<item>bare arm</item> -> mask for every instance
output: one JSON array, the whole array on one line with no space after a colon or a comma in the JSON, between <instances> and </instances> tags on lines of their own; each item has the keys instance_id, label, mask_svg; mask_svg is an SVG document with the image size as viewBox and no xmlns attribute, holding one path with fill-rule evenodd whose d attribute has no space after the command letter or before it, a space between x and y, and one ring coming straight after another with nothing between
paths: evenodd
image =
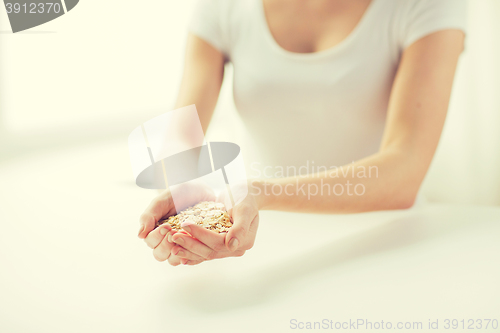
<instances>
[{"instance_id":1,"label":"bare arm","mask_svg":"<svg viewBox=\"0 0 500 333\"><path fill-rule=\"evenodd\" d=\"M297 178L293 177L266 181L253 181L252 190L255 194L260 208L291 211L325 213L350 213L379 210L408 208L412 206L436 150L445 120L458 59L463 49L464 34L460 31L451 29L434 33L419 40L405 50L394 83L389 105L385 132L379 152L353 164L340 168L337 174L341 176L333 178L331 171ZM326 194L326 183L332 189L337 184L343 185L344 191L342 195ZM357 173L365 168L367 176L369 168L378 170L378 178L372 172L372 178L360 178ZM278 194L278 187L294 195L273 194L272 185ZM358 193L365 189L364 195L355 195L354 184L363 184L358 189ZM347 190L347 182L351 184L350 195ZM352 167L356 171L352 177ZM322 185L325 192L321 196ZM341 193L338 185L336 193ZM296 190L303 185L301 192Z\"/></svg>"},{"instance_id":2,"label":"bare arm","mask_svg":"<svg viewBox=\"0 0 500 333\"><path fill-rule=\"evenodd\" d=\"M193 34L189 34L187 44L183 74L180 88L175 105L175 109L190 105L195 104L204 133L206 133L208 127L216 105L222 84L224 72L224 55L218 50L202 39ZM183 139L187 141L191 140L189 131L183 134ZM202 143L195 143L192 146L198 145Z\"/></svg>"}]
</instances>

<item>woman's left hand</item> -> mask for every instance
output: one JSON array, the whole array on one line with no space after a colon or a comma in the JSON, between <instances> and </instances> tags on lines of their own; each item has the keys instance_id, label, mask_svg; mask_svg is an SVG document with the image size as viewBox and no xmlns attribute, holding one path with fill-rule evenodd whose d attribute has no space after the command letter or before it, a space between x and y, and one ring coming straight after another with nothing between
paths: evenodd
<instances>
[{"instance_id":1,"label":"woman's left hand","mask_svg":"<svg viewBox=\"0 0 500 333\"><path fill-rule=\"evenodd\" d=\"M253 247L257 231L259 221L258 206L255 197L249 193L245 199L234 207L228 213L232 218L233 224L228 233L224 233L218 234L195 224L184 223L181 225L184 231L190 234L176 233L172 236L172 240L175 245L171 249L171 258L173 259L168 261L173 265L181 263L185 265L195 265L207 260L217 259L221 258L242 256L245 252Z\"/></svg>"}]
</instances>

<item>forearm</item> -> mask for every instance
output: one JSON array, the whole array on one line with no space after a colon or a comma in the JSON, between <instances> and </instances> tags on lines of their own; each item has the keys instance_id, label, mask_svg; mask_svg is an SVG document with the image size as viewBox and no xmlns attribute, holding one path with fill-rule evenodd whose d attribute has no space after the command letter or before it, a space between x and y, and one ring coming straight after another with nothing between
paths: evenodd
<instances>
[{"instance_id":1,"label":"forearm","mask_svg":"<svg viewBox=\"0 0 500 333\"><path fill-rule=\"evenodd\" d=\"M380 210L403 209L411 207L414 201L425 172L427 166L420 163L410 156L411 154L394 151L387 151L378 153L356 162L339 168L305 176L253 181L250 185L252 193L257 196L259 206L264 209L313 213L354 213Z\"/></svg>"},{"instance_id":2,"label":"forearm","mask_svg":"<svg viewBox=\"0 0 500 333\"><path fill-rule=\"evenodd\" d=\"M186 68L175 105L175 109L191 105L195 105L198 113L199 124L200 124L204 133L206 133L212 117L218 98L222 81L222 77L215 77L208 75L203 78L194 75L191 68ZM194 141L190 129L194 125L180 121L179 127L182 131L182 137L187 141ZM201 144L201 142L192 142L194 146Z\"/></svg>"},{"instance_id":3,"label":"forearm","mask_svg":"<svg viewBox=\"0 0 500 333\"><path fill-rule=\"evenodd\" d=\"M182 116L175 120L175 127L170 130L175 131L176 137L191 147L202 145L203 138L198 137L193 134L200 124L204 134L206 133L216 105L222 84L224 73L224 57L221 53L199 37L191 34L188 39L183 74L177 98L175 104L175 109L177 109L191 105L195 105L198 113L198 119L194 119L187 117L183 120Z\"/></svg>"}]
</instances>

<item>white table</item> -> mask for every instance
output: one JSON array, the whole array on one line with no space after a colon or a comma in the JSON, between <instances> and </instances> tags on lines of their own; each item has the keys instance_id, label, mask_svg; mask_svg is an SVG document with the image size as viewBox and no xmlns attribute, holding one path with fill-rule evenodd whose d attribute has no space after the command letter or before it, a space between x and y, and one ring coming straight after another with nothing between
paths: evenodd
<instances>
[{"instance_id":1,"label":"white table","mask_svg":"<svg viewBox=\"0 0 500 333\"><path fill-rule=\"evenodd\" d=\"M360 319L394 324L421 321L426 332L429 319L438 320L442 329L445 319L500 319L500 208L421 205L407 211L374 213L345 216L309 215L262 211L260 228L255 247L243 257L215 261L192 267L175 267L156 262L143 242L137 239L138 217L154 193L133 185L125 138L119 141L26 156L0 164L0 270L0 332L107 332L274 332L307 331L289 328L292 319L303 322L327 319L341 322ZM475 330L482 332L500 331L490 329Z\"/></svg>"}]
</instances>

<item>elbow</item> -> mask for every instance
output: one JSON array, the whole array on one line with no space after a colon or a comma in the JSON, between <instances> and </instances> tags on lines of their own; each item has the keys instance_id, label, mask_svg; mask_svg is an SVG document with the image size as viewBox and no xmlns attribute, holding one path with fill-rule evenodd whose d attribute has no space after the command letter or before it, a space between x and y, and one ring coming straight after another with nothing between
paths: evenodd
<instances>
[{"instance_id":1,"label":"elbow","mask_svg":"<svg viewBox=\"0 0 500 333\"><path fill-rule=\"evenodd\" d=\"M390 195L383 197L381 201L378 201L374 210L405 210L409 209L413 207L415 203L417 195L417 192L409 191L405 191L405 193L402 191L398 191Z\"/></svg>"},{"instance_id":2,"label":"elbow","mask_svg":"<svg viewBox=\"0 0 500 333\"><path fill-rule=\"evenodd\" d=\"M394 207L393 210L405 210L409 209L413 207L416 200L416 195L411 197L410 197L405 200L400 200L392 207Z\"/></svg>"},{"instance_id":3,"label":"elbow","mask_svg":"<svg viewBox=\"0 0 500 333\"><path fill-rule=\"evenodd\" d=\"M398 192L393 195L392 196L391 204L389 209L392 210L406 210L411 208L414 206L417 196L418 191L410 191L406 190L408 191L401 191L406 193L404 193Z\"/></svg>"}]
</instances>

